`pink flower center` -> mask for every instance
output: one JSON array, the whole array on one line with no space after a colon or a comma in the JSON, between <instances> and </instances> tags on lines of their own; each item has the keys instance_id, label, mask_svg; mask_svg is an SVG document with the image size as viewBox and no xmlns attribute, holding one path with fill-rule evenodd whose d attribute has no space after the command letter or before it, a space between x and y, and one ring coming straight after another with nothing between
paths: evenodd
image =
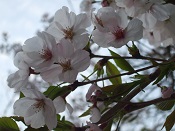
<instances>
[{"instance_id":1,"label":"pink flower center","mask_svg":"<svg viewBox=\"0 0 175 131\"><path fill-rule=\"evenodd\" d=\"M110 6L111 3L115 1L113 0L103 0L101 4L104 8L105 7Z\"/></svg>"},{"instance_id":2,"label":"pink flower center","mask_svg":"<svg viewBox=\"0 0 175 131\"><path fill-rule=\"evenodd\" d=\"M68 60L64 62L62 62L58 63L62 66L63 69L62 72L65 72L69 70L72 70L71 63L71 62L72 61Z\"/></svg>"},{"instance_id":3,"label":"pink flower center","mask_svg":"<svg viewBox=\"0 0 175 131\"><path fill-rule=\"evenodd\" d=\"M65 28L67 29L63 29L64 35L65 35L65 39L69 39L72 40L74 35L73 28L67 27Z\"/></svg>"},{"instance_id":4,"label":"pink flower center","mask_svg":"<svg viewBox=\"0 0 175 131\"><path fill-rule=\"evenodd\" d=\"M43 99L36 99L37 102L32 105L33 107L34 105L34 108L38 109L34 112L38 113L41 109L45 109L44 108L45 103Z\"/></svg>"},{"instance_id":5,"label":"pink flower center","mask_svg":"<svg viewBox=\"0 0 175 131\"><path fill-rule=\"evenodd\" d=\"M42 49L42 51L38 53L42 56L40 57L46 60L44 61L47 61L51 59L52 57L52 52L48 49Z\"/></svg>"},{"instance_id":6,"label":"pink flower center","mask_svg":"<svg viewBox=\"0 0 175 131\"><path fill-rule=\"evenodd\" d=\"M115 35L116 39L116 40L123 39L125 36L124 30L121 28L119 27L115 30L116 31L112 33Z\"/></svg>"}]
</instances>

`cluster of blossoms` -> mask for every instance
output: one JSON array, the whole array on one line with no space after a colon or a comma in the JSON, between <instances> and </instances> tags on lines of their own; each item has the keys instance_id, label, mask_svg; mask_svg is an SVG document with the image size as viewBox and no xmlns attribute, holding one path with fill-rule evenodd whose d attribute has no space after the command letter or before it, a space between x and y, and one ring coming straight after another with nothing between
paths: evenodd
<instances>
[{"instance_id":1,"label":"cluster of blossoms","mask_svg":"<svg viewBox=\"0 0 175 131\"><path fill-rule=\"evenodd\" d=\"M174 38L174 34L175 30L171 27L174 27L175 19L175 5L171 4L166 4L164 0L103 0L100 4L104 7L110 7L107 12L105 8L100 9L95 16L97 18L98 24L107 29L102 31L97 25L98 30L94 32L94 36L96 34L101 36L105 34L105 37L102 38L106 40L101 41L103 47L108 45L116 47L117 46L112 44L112 41L116 40L125 36L128 40L124 40L125 44L129 40L136 40L140 39L142 33L138 36L135 34L138 37L133 37L136 32L132 32L128 29L132 28L136 28L135 26L140 24L141 27L141 23L138 22L138 19L142 21L143 23L143 37L144 39L149 41L150 44L157 47L158 46L164 46L173 45L175 40ZM84 9L87 5L90 9L90 5L84 2L84 4L83 5L83 1L81 6L83 11L88 11ZM127 26L128 22L124 13L133 20L131 20ZM112 10L116 10L113 12L118 12L116 16L112 15ZM98 45L99 40L98 38L94 38ZM96 3L93 1L91 1L91 8L93 3ZM116 31L117 31L119 35L115 35ZM119 46L120 48L120 44L118 44L117 47ZM100 33L97 33L99 29ZM110 13L110 15L106 14ZM137 26L138 28L139 30L139 26ZM128 34L130 38L128 38ZM132 36L129 35L132 34ZM137 22L139 23L134 23ZM113 37L111 36L114 35Z\"/></svg>"},{"instance_id":2,"label":"cluster of blossoms","mask_svg":"<svg viewBox=\"0 0 175 131\"><path fill-rule=\"evenodd\" d=\"M7 80L9 87L14 88L16 92L22 92L26 96L16 101L14 105L14 111L16 115L23 116L26 124L34 128L38 128L46 124L50 131L57 126L56 114L64 111L66 107L67 107L71 114L73 109L61 95L52 100L36 89L27 88L28 80L31 74L40 75L42 79L50 84L57 84L61 82L64 82L72 84L77 80L78 73L86 70L90 64L90 54L84 49L90 40L90 38L101 47L105 48L110 47L119 48L131 41L137 41L143 38L147 38L152 44L156 44L161 43L166 46L171 44L175 41L174 28L173 28L175 21L175 9L174 5L168 4L164 4L164 0L102 0L102 7L96 13L92 12L90 19L86 13L82 13L78 15L69 11L67 7L63 7L55 13L54 19L46 31L41 32L36 36L26 40L22 47L22 51L17 53L14 60L14 64L19 70L9 76ZM103 102L99 102L96 98L100 95L102 91L97 85L93 84L90 88L86 96L87 101L91 102L92 106L90 107L91 113L90 122L86 122L90 128L86 130L101 130L98 126L94 124L100 120L102 111L105 107ZM92 3L96 2L92 0L88 0L87 2L82 3L81 7L86 11L90 9ZM86 29L86 28L91 26L91 22L96 28L92 31L92 38ZM130 19L127 19L129 15Z\"/></svg>"},{"instance_id":3,"label":"cluster of blossoms","mask_svg":"<svg viewBox=\"0 0 175 131\"><path fill-rule=\"evenodd\" d=\"M14 107L14 111L16 115L23 116L26 124L34 128L38 128L46 124L50 130L56 127L57 123L56 114L64 111L66 106L71 114L73 111L72 107L60 96L59 96L52 101L51 99L47 98L41 92L36 89L27 88L29 76L32 74L36 75L40 75L42 79L50 84L56 84L62 82L73 83L77 78L78 73L84 71L89 67L90 63L90 57L88 52L82 49L87 45L89 39L89 35L85 29L90 26L90 21L86 14L81 14L77 15L74 13L69 11L67 7L63 7L63 8L57 11L55 15L54 20L49 27L46 32L43 31L36 36L26 40L22 47L22 51L17 53L14 60L14 64L19 70L9 76L7 80L9 87L14 88L16 92L22 92L25 97L20 99L15 102Z\"/></svg>"}]
</instances>

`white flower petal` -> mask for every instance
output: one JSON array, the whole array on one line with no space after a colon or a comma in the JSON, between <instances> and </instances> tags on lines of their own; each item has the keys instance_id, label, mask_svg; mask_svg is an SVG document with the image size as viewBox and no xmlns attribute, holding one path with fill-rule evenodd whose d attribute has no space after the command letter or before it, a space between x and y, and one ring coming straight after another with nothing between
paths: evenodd
<instances>
[{"instance_id":1,"label":"white flower petal","mask_svg":"<svg viewBox=\"0 0 175 131\"><path fill-rule=\"evenodd\" d=\"M63 81L67 82L72 83L76 81L76 78L78 74L78 71L76 70L69 70L65 72L63 72L63 73L59 75L60 80Z\"/></svg>"},{"instance_id":2,"label":"white flower petal","mask_svg":"<svg viewBox=\"0 0 175 131\"><path fill-rule=\"evenodd\" d=\"M140 14L139 18L143 23L143 27L145 27L147 29L152 29L155 25L157 21L157 19L150 13L145 13L141 15Z\"/></svg>"},{"instance_id":3,"label":"white flower petal","mask_svg":"<svg viewBox=\"0 0 175 131\"><path fill-rule=\"evenodd\" d=\"M24 116L25 115L28 108L36 102L35 100L27 98L23 97L25 98L22 98L18 100L15 102L13 107L14 109L14 113L15 115Z\"/></svg>"},{"instance_id":4,"label":"white flower petal","mask_svg":"<svg viewBox=\"0 0 175 131\"><path fill-rule=\"evenodd\" d=\"M95 123L99 121L101 117L101 113L100 113L99 109L95 108L97 107L92 107L94 108L91 108L91 115L90 119L92 123Z\"/></svg>"},{"instance_id":5,"label":"white flower petal","mask_svg":"<svg viewBox=\"0 0 175 131\"><path fill-rule=\"evenodd\" d=\"M57 50L59 54L58 53L59 57L67 58L70 58L72 55L74 51L74 47L73 46L70 42L69 40L62 39L58 45L58 46Z\"/></svg>"},{"instance_id":6,"label":"white flower petal","mask_svg":"<svg viewBox=\"0 0 175 131\"><path fill-rule=\"evenodd\" d=\"M77 15L77 16L74 27L76 29L80 28L78 29L83 28L89 27L91 23L89 17L88 19L87 14L81 14ZM75 29L75 31L76 31L76 30Z\"/></svg>"},{"instance_id":7,"label":"white flower petal","mask_svg":"<svg viewBox=\"0 0 175 131\"><path fill-rule=\"evenodd\" d=\"M39 98L42 99L46 97L42 94L42 93L35 89L29 89L31 88L27 89L27 88L20 91L27 97L36 99L34 98Z\"/></svg>"},{"instance_id":8,"label":"white flower petal","mask_svg":"<svg viewBox=\"0 0 175 131\"><path fill-rule=\"evenodd\" d=\"M62 67L56 64L52 65L50 68L46 68L45 71L41 72L41 74L40 74L43 80L45 80L47 82L54 83L59 81L59 75L62 71Z\"/></svg>"},{"instance_id":9,"label":"white flower petal","mask_svg":"<svg viewBox=\"0 0 175 131\"><path fill-rule=\"evenodd\" d=\"M63 38L65 37L63 31L62 32L63 26L59 24L61 23L56 22L53 23L52 22L47 30L47 32L56 38L57 42L58 42Z\"/></svg>"},{"instance_id":10,"label":"white flower petal","mask_svg":"<svg viewBox=\"0 0 175 131\"><path fill-rule=\"evenodd\" d=\"M59 96L60 97L56 97L53 101L56 111L57 115L58 114L62 112L65 111L66 104L64 99L63 98Z\"/></svg>"},{"instance_id":11,"label":"white flower petal","mask_svg":"<svg viewBox=\"0 0 175 131\"><path fill-rule=\"evenodd\" d=\"M57 126L57 121L56 110L52 101L53 100L47 99L45 100L45 104L46 104L44 108L46 108L44 110L45 122L49 130L51 130Z\"/></svg>"},{"instance_id":12,"label":"white flower petal","mask_svg":"<svg viewBox=\"0 0 175 131\"><path fill-rule=\"evenodd\" d=\"M24 52L40 51L38 50L42 49L43 45L42 43L43 43L42 39L40 37L36 36L31 38L30 38L26 40L22 48Z\"/></svg>"},{"instance_id":13,"label":"white flower petal","mask_svg":"<svg viewBox=\"0 0 175 131\"><path fill-rule=\"evenodd\" d=\"M92 33L93 37L92 38L95 43L102 47L105 47L103 48L110 46L107 44L115 40L115 36L113 34L104 32L100 32L100 31L96 29L96 31L95 29Z\"/></svg>"},{"instance_id":14,"label":"white flower petal","mask_svg":"<svg viewBox=\"0 0 175 131\"><path fill-rule=\"evenodd\" d=\"M24 117L24 120L27 125L31 125L31 127L36 129L42 127L45 123L45 119L43 115L43 114L42 110L41 112L39 112L32 116L28 117Z\"/></svg>"},{"instance_id":15,"label":"white flower petal","mask_svg":"<svg viewBox=\"0 0 175 131\"><path fill-rule=\"evenodd\" d=\"M132 19L129 23L126 29L126 36L125 37L131 41L135 41L141 39L143 36L143 29L142 22L140 20L136 19Z\"/></svg>"},{"instance_id":16,"label":"white flower petal","mask_svg":"<svg viewBox=\"0 0 175 131\"><path fill-rule=\"evenodd\" d=\"M75 52L71 58L71 65L73 68L74 69L78 70L79 72L83 71L88 68L90 64L90 60L89 53L86 51L82 50L79 50L75 51Z\"/></svg>"},{"instance_id":17,"label":"white flower petal","mask_svg":"<svg viewBox=\"0 0 175 131\"><path fill-rule=\"evenodd\" d=\"M68 103L66 103L66 106L70 114L74 113L73 112L73 109L71 105Z\"/></svg>"},{"instance_id":18,"label":"white flower petal","mask_svg":"<svg viewBox=\"0 0 175 131\"><path fill-rule=\"evenodd\" d=\"M168 11L167 11L165 6L164 5L160 5L154 4L152 7L151 13L152 13L155 18L161 21L164 21L168 19L169 18L168 13Z\"/></svg>"},{"instance_id":19,"label":"white flower petal","mask_svg":"<svg viewBox=\"0 0 175 131\"><path fill-rule=\"evenodd\" d=\"M75 35L73 41L75 49L82 49L87 45L89 38L89 36L88 38L89 34L85 34L81 35Z\"/></svg>"}]
</instances>

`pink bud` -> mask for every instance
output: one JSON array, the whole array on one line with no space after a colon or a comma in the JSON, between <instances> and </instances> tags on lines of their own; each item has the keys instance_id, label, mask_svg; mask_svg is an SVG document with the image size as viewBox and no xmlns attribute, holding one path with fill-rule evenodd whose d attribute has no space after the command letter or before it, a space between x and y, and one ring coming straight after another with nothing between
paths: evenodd
<instances>
[{"instance_id":1,"label":"pink bud","mask_svg":"<svg viewBox=\"0 0 175 131\"><path fill-rule=\"evenodd\" d=\"M166 88L162 89L161 93L162 91L162 98L167 98L171 97L171 96L173 93L173 88L169 87L171 88Z\"/></svg>"},{"instance_id":2,"label":"pink bud","mask_svg":"<svg viewBox=\"0 0 175 131\"><path fill-rule=\"evenodd\" d=\"M101 3L102 7L108 7L110 5L108 1L107 0L103 0Z\"/></svg>"}]
</instances>

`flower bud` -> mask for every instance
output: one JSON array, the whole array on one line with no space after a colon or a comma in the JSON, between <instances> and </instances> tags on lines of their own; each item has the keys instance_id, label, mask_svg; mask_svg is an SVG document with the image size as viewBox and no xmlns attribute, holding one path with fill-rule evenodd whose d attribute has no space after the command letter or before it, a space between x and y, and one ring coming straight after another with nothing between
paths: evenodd
<instances>
[{"instance_id":1,"label":"flower bud","mask_svg":"<svg viewBox=\"0 0 175 131\"><path fill-rule=\"evenodd\" d=\"M173 88L169 87L169 88L166 87L161 90L162 94L162 98L167 98L171 97L171 96L173 93Z\"/></svg>"}]
</instances>

